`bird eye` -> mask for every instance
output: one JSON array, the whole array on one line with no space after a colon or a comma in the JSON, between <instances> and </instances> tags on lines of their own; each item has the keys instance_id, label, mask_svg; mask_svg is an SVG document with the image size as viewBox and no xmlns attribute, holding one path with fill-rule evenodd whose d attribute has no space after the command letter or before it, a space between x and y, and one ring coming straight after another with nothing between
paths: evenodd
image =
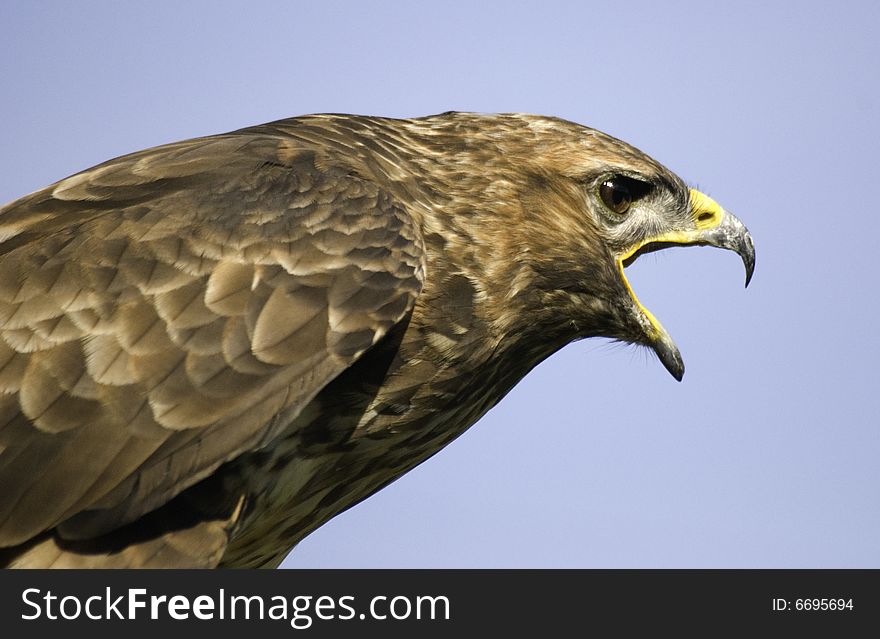
<instances>
[{"instance_id":1,"label":"bird eye","mask_svg":"<svg viewBox=\"0 0 880 639\"><path fill-rule=\"evenodd\" d=\"M619 215L624 215L629 209L633 200L632 194L626 182L619 178L610 178L601 183L599 189L599 194L606 207L613 212Z\"/></svg>"}]
</instances>

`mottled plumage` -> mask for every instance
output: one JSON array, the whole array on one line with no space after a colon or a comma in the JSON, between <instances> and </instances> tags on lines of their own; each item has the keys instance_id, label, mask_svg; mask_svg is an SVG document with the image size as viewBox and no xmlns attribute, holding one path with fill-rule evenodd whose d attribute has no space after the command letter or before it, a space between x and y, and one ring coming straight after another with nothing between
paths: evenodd
<instances>
[{"instance_id":1,"label":"mottled plumage","mask_svg":"<svg viewBox=\"0 0 880 639\"><path fill-rule=\"evenodd\" d=\"M621 264L667 243L712 244L740 251L750 272L754 257L749 236L734 217L697 199L676 176L641 152L599 132L556 119L516 114L489 116L453 113L412 120L327 115L302 117L150 149L106 162L0 208L0 562L13 566L275 566L301 537L435 453L475 422L535 365L571 340L600 335L652 346L678 377L681 363L668 335L631 294ZM608 180L629 184L634 207L622 216L601 207Z\"/></svg>"}]
</instances>

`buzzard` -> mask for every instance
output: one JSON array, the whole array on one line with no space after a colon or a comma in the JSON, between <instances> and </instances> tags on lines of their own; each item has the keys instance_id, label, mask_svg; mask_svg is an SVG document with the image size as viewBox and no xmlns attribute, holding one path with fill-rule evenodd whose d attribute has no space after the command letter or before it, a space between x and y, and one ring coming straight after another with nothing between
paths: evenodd
<instances>
[{"instance_id":1,"label":"buzzard","mask_svg":"<svg viewBox=\"0 0 880 639\"><path fill-rule=\"evenodd\" d=\"M647 155L601 132L559 119L525 114L487 115L452 112L413 120L315 114L161 146L107 161L4 206L0 218L0 565L22 567L275 567L303 536L436 453L481 417L539 362L573 340L597 336L648 346L677 380L683 376L683 360L668 333L635 296L622 270L641 254L674 245L708 245L736 251L745 263L747 285L755 264L753 243L742 222Z\"/></svg>"}]
</instances>

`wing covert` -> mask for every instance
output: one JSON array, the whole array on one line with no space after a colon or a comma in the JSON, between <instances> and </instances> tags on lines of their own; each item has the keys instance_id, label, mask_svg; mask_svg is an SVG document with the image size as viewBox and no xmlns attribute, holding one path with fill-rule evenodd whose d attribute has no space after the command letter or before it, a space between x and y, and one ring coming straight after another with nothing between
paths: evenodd
<instances>
[{"instance_id":1,"label":"wing covert","mask_svg":"<svg viewBox=\"0 0 880 639\"><path fill-rule=\"evenodd\" d=\"M315 150L294 148L290 140L250 132L191 140L120 157L0 208L0 463L0 546L13 545L54 526L71 539L101 534L151 511L243 451L266 444L323 387L408 314L421 288L425 260L420 235L404 207L379 185Z\"/></svg>"}]
</instances>

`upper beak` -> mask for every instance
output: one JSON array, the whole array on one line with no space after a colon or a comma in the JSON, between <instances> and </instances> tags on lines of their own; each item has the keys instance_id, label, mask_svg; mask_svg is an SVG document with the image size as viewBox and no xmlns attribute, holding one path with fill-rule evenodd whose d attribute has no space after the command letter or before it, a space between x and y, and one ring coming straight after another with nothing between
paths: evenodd
<instances>
[{"instance_id":1,"label":"upper beak","mask_svg":"<svg viewBox=\"0 0 880 639\"><path fill-rule=\"evenodd\" d=\"M746 271L745 285L748 286L753 274L755 265L755 252L753 240L744 224L737 218L701 192L691 189L689 193L692 228L668 232L647 238L630 248L618 258L620 272L640 315L639 319L652 347L667 370L679 381L683 378L684 364L679 350L669 334L652 314L639 302L623 274L623 269L642 254L675 245L697 245L712 246L733 251L740 255Z\"/></svg>"}]
</instances>

